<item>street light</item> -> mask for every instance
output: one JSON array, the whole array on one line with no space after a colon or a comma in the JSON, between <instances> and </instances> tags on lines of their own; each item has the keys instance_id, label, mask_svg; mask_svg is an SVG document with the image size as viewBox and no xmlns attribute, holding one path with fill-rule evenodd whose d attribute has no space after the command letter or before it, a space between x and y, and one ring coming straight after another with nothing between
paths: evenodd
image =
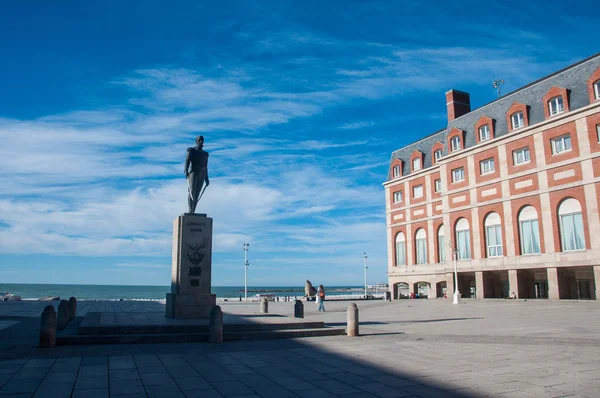
<instances>
[{"instance_id":1,"label":"street light","mask_svg":"<svg viewBox=\"0 0 600 398\"><path fill-rule=\"evenodd\" d=\"M367 268L368 270L367 263L367 256L366 252L363 252L364 256L364 275L365 293L365 300L367 297Z\"/></svg>"},{"instance_id":2,"label":"street light","mask_svg":"<svg viewBox=\"0 0 600 398\"><path fill-rule=\"evenodd\" d=\"M458 304L460 299L460 296L458 288L458 283L457 262L457 250L453 245L452 240L449 240L448 244L449 244L451 251L453 255L454 271L454 284L455 290L453 296L453 304Z\"/></svg>"},{"instance_id":3,"label":"street light","mask_svg":"<svg viewBox=\"0 0 600 398\"><path fill-rule=\"evenodd\" d=\"M244 282L245 290L244 288L245 296L245 300L243 301L247 302L247 272L249 264L247 257L247 255L249 248L249 244L245 243L243 244L244 248L244 252L245 260L244 266L245 272Z\"/></svg>"}]
</instances>

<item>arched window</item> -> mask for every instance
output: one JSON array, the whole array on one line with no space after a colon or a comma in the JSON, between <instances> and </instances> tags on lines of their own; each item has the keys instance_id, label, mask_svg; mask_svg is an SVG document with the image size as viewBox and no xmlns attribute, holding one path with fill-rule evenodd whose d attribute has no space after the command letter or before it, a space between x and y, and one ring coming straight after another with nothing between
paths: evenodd
<instances>
[{"instance_id":1,"label":"arched window","mask_svg":"<svg viewBox=\"0 0 600 398\"><path fill-rule=\"evenodd\" d=\"M403 232L399 232L396 236L396 264L397 266L401 266L406 265L406 251L405 236Z\"/></svg>"},{"instance_id":2,"label":"arched window","mask_svg":"<svg viewBox=\"0 0 600 398\"><path fill-rule=\"evenodd\" d=\"M518 219L519 223L520 243L522 255L533 254L540 254L540 241L538 217L536 209L532 206L525 206L519 213Z\"/></svg>"},{"instance_id":3,"label":"arched window","mask_svg":"<svg viewBox=\"0 0 600 398\"><path fill-rule=\"evenodd\" d=\"M487 257L498 257L503 256L502 233L501 221L500 216L496 213L489 213L485 219L485 229L486 245Z\"/></svg>"},{"instance_id":4,"label":"arched window","mask_svg":"<svg viewBox=\"0 0 600 398\"><path fill-rule=\"evenodd\" d=\"M560 225L560 230L562 249L563 251L584 250L585 248L585 241L583 225L582 211L580 203L576 199L568 198L561 203L558 210Z\"/></svg>"},{"instance_id":5,"label":"arched window","mask_svg":"<svg viewBox=\"0 0 600 398\"><path fill-rule=\"evenodd\" d=\"M461 218L456 224L455 230L456 236L456 247L459 260L471 259L470 236L469 222L465 218Z\"/></svg>"},{"instance_id":6,"label":"arched window","mask_svg":"<svg viewBox=\"0 0 600 398\"><path fill-rule=\"evenodd\" d=\"M427 264L427 243L426 234L425 230L421 228L417 232L415 236L416 242L415 246L416 248L416 264Z\"/></svg>"},{"instance_id":7,"label":"arched window","mask_svg":"<svg viewBox=\"0 0 600 398\"><path fill-rule=\"evenodd\" d=\"M445 260L445 241L443 224L439 226L437 237L438 235L438 262L442 264Z\"/></svg>"}]
</instances>

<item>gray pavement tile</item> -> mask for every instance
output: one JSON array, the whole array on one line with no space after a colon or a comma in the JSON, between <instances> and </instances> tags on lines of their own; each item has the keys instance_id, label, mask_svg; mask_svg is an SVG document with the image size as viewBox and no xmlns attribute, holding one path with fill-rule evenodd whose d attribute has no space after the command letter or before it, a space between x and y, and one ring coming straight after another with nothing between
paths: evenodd
<instances>
[{"instance_id":1,"label":"gray pavement tile","mask_svg":"<svg viewBox=\"0 0 600 398\"><path fill-rule=\"evenodd\" d=\"M223 395L222 395L217 391L213 389L204 389L200 390L196 390L186 391L185 394L186 398L223 398Z\"/></svg>"},{"instance_id":2,"label":"gray pavement tile","mask_svg":"<svg viewBox=\"0 0 600 398\"><path fill-rule=\"evenodd\" d=\"M111 398L147 398L147 394L145 393L126 393L122 394L118 393L119 394L115 394L111 392L110 397Z\"/></svg>"},{"instance_id":3,"label":"gray pavement tile","mask_svg":"<svg viewBox=\"0 0 600 398\"><path fill-rule=\"evenodd\" d=\"M187 377L196 377L200 375L199 372L192 368L188 366L184 366L186 367L168 367L167 369L170 374L174 377L182 378Z\"/></svg>"},{"instance_id":4,"label":"gray pavement tile","mask_svg":"<svg viewBox=\"0 0 600 398\"><path fill-rule=\"evenodd\" d=\"M293 376L293 375L277 367L263 367L265 368L260 368L256 369L257 372L263 375L268 378L283 377L289 377Z\"/></svg>"},{"instance_id":5,"label":"gray pavement tile","mask_svg":"<svg viewBox=\"0 0 600 398\"><path fill-rule=\"evenodd\" d=\"M81 367L95 366L108 366L108 357L104 356L99 356L95 357L86 357L82 358Z\"/></svg>"},{"instance_id":6,"label":"gray pavement tile","mask_svg":"<svg viewBox=\"0 0 600 398\"><path fill-rule=\"evenodd\" d=\"M111 382L115 381L128 380L139 380L140 376L136 369L120 369L116 370L110 370L109 373L109 378Z\"/></svg>"},{"instance_id":7,"label":"gray pavement tile","mask_svg":"<svg viewBox=\"0 0 600 398\"><path fill-rule=\"evenodd\" d=\"M165 367L184 367L189 366L189 363L180 355L158 355L159 358Z\"/></svg>"},{"instance_id":8,"label":"gray pavement tile","mask_svg":"<svg viewBox=\"0 0 600 398\"><path fill-rule=\"evenodd\" d=\"M134 379L132 380L122 380L110 381L109 388L112 396L114 394L145 394L145 390L140 379Z\"/></svg>"},{"instance_id":9,"label":"gray pavement tile","mask_svg":"<svg viewBox=\"0 0 600 398\"><path fill-rule=\"evenodd\" d=\"M46 384L42 383L36 391L33 398L70 398L71 394L73 390L73 384Z\"/></svg>"},{"instance_id":10,"label":"gray pavement tile","mask_svg":"<svg viewBox=\"0 0 600 398\"><path fill-rule=\"evenodd\" d=\"M149 398L185 398L184 393L174 384L160 385L152 385L146 386L146 391Z\"/></svg>"},{"instance_id":11,"label":"gray pavement tile","mask_svg":"<svg viewBox=\"0 0 600 398\"><path fill-rule=\"evenodd\" d=\"M88 366L84 367L82 366L79 370L79 374L78 372L79 377L84 376L90 376L94 375L96 376L100 375L107 376L109 372L107 364L103 366Z\"/></svg>"},{"instance_id":12,"label":"gray pavement tile","mask_svg":"<svg viewBox=\"0 0 600 398\"><path fill-rule=\"evenodd\" d=\"M424 398L437 398L441 397L448 398L464 398L466 397L459 392L454 392L450 391L427 386L423 385L416 385L412 386L402 387L402 390L408 393Z\"/></svg>"},{"instance_id":13,"label":"gray pavement tile","mask_svg":"<svg viewBox=\"0 0 600 398\"><path fill-rule=\"evenodd\" d=\"M411 386L417 384L415 381L408 379L387 374L378 374L374 375L371 375L367 377L374 381L393 387L397 388L401 388L407 386Z\"/></svg>"},{"instance_id":14,"label":"gray pavement tile","mask_svg":"<svg viewBox=\"0 0 600 398\"><path fill-rule=\"evenodd\" d=\"M86 389L84 390L74 390L73 394L72 394L71 398L107 398L109 397L109 393L108 389Z\"/></svg>"},{"instance_id":15,"label":"gray pavement tile","mask_svg":"<svg viewBox=\"0 0 600 398\"><path fill-rule=\"evenodd\" d=\"M77 372L58 372L54 373L48 373L42 384L74 384L77 377Z\"/></svg>"},{"instance_id":16,"label":"gray pavement tile","mask_svg":"<svg viewBox=\"0 0 600 398\"><path fill-rule=\"evenodd\" d=\"M33 393L24 393L22 394L12 394L0 395L3 398L31 398L33 395Z\"/></svg>"},{"instance_id":17,"label":"gray pavement tile","mask_svg":"<svg viewBox=\"0 0 600 398\"><path fill-rule=\"evenodd\" d=\"M290 398L299 397L299 395L281 386L277 385L270 385L266 386L258 386L251 388L263 398Z\"/></svg>"},{"instance_id":18,"label":"gray pavement tile","mask_svg":"<svg viewBox=\"0 0 600 398\"><path fill-rule=\"evenodd\" d=\"M55 361L54 357L49 359L32 359L28 360L26 364L22 367L27 368L36 368L40 367L43 368L50 368L53 364Z\"/></svg>"},{"instance_id":19,"label":"gray pavement tile","mask_svg":"<svg viewBox=\"0 0 600 398\"><path fill-rule=\"evenodd\" d=\"M411 394L396 388L391 387L380 383L374 382L369 383L357 385L355 386L364 391L382 398L396 398L405 397Z\"/></svg>"},{"instance_id":20,"label":"gray pavement tile","mask_svg":"<svg viewBox=\"0 0 600 398\"><path fill-rule=\"evenodd\" d=\"M137 355L133 355L133 358L136 363L136 364L148 362L160 362L160 360L158 356L153 354L135 354Z\"/></svg>"},{"instance_id":21,"label":"gray pavement tile","mask_svg":"<svg viewBox=\"0 0 600 398\"><path fill-rule=\"evenodd\" d=\"M136 362L137 369L140 374L147 373L167 373L167 369L159 362L156 363L152 362L146 362L138 363Z\"/></svg>"},{"instance_id":22,"label":"gray pavement tile","mask_svg":"<svg viewBox=\"0 0 600 398\"><path fill-rule=\"evenodd\" d=\"M320 388L331 392L335 394L343 394L359 392L361 391L357 389L344 383L342 383L336 380L326 380L324 381L315 381L311 383Z\"/></svg>"},{"instance_id":23,"label":"gray pavement tile","mask_svg":"<svg viewBox=\"0 0 600 398\"><path fill-rule=\"evenodd\" d=\"M366 367L354 365L346 365L342 366L338 366L341 370L347 372L358 375L362 376L366 376L375 375L381 374L381 371L377 369L370 367Z\"/></svg>"},{"instance_id":24,"label":"gray pavement tile","mask_svg":"<svg viewBox=\"0 0 600 398\"><path fill-rule=\"evenodd\" d=\"M275 378L271 378L274 382L286 388L291 391L300 390L313 389L316 387L311 384L296 377L290 376L292 377Z\"/></svg>"},{"instance_id":25,"label":"gray pavement tile","mask_svg":"<svg viewBox=\"0 0 600 398\"><path fill-rule=\"evenodd\" d=\"M292 371L293 376L297 377L305 381L310 382L320 380L328 380L330 379L329 374L325 375L314 371L309 369L303 369L299 370L295 370L293 373Z\"/></svg>"},{"instance_id":26,"label":"gray pavement tile","mask_svg":"<svg viewBox=\"0 0 600 398\"><path fill-rule=\"evenodd\" d=\"M8 369L19 368L23 366L27 361L26 359L16 359L14 360L8 360L0 361L0 369Z\"/></svg>"},{"instance_id":27,"label":"gray pavement tile","mask_svg":"<svg viewBox=\"0 0 600 398\"><path fill-rule=\"evenodd\" d=\"M242 383L238 381L219 381L217 382L211 382L212 386L221 394L226 397L237 395L246 395L253 394L254 391Z\"/></svg>"},{"instance_id":28,"label":"gray pavement tile","mask_svg":"<svg viewBox=\"0 0 600 398\"><path fill-rule=\"evenodd\" d=\"M134 361L132 357L123 356L119 356L117 357L109 357L109 369L112 370L131 369L135 369L136 367L135 361Z\"/></svg>"},{"instance_id":29,"label":"gray pavement tile","mask_svg":"<svg viewBox=\"0 0 600 398\"><path fill-rule=\"evenodd\" d=\"M165 372L166 373L156 373L142 374L141 377L144 386L162 385L169 384L175 384L175 382L169 374Z\"/></svg>"},{"instance_id":30,"label":"gray pavement tile","mask_svg":"<svg viewBox=\"0 0 600 398\"><path fill-rule=\"evenodd\" d=\"M331 392L321 389L307 389L309 390L294 391L296 392L294 393L303 398L326 398L337 397L339 396L331 393Z\"/></svg>"},{"instance_id":31,"label":"gray pavement tile","mask_svg":"<svg viewBox=\"0 0 600 398\"><path fill-rule=\"evenodd\" d=\"M181 390L186 391L198 390L207 389L212 389L211 384L206 381L203 377L197 376L198 377L175 378L175 382Z\"/></svg>"},{"instance_id":32,"label":"gray pavement tile","mask_svg":"<svg viewBox=\"0 0 600 398\"><path fill-rule=\"evenodd\" d=\"M199 374L208 381L212 383L212 382L231 381L237 381L237 379L233 376L223 371L203 371Z\"/></svg>"},{"instance_id":33,"label":"gray pavement tile","mask_svg":"<svg viewBox=\"0 0 600 398\"><path fill-rule=\"evenodd\" d=\"M0 390L0 395L5 394L30 393L34 393L42 381L42 378L28 379L15 379L13 378L6 383Z\"/></svg>"},{"instance_id":34,"label":"gray pavement tile","mask_svg":"<svg viewBox=\"0 0 600 398\"><path fill-rule=\"evenodd\" d=\"M329 379L334 379L346 384L353 386L358 384L362 384L369 383L371 380L367 378L346 372L331 373L327 375Z\"/></svg>"},{"instance_id":35,"label":"gray pavement tile","mask_svg":"<svg viewBox=\"0 0 600 398\"><path fill-rule=\"evenodd\" d=\"M378 396L373 394L362 391L360 392L341 395L339 395L339 397L344 398L378 398ZM405 398L418 398L420 397L410 395ZM443 396L438 397L443 398Z\"/></svg>"},{"instance_id":36,"label":"gray pavement tile","mask_svg":"<svg viewBox=\"0 0 600 398\"><path fill-rule=\"evenodd\" d=\"M0 374L0 388L2 388L5 383L12 377L12 374Z\"/></svg>"},{"instance_id":37,"label":"gray pavement tile","mask_svg":"<svg viewBox=\"0 0 600 398\"><path fill-rule=\"evenodd\" d=\"M74 358L59 358L55 361L50 370L51 373L58 372L77 372L81 364L82 359L76 357Z\"/></svg>"},{"instance_id":38,"label":"gray pavement tile","mask_svg":"<svg viewBox=\"0 0 600 398\"><path fill-rule=\"evenodd\" d=\"M235 375L235 378L244 384L250 387L256 386L267 385L271 385L276 384L272 380L262 375L257 373L251 374L243 374Z\"/></svg>"},{"instance_id":39,"label":"gray pavement tile","mask_svg":"<svg viewBox=\"0 0 600 398\"><path fill-rule=\"evenodd\" d=\"M239 364L237 365L222 365L223 369L229 373L233 375L240 374L247 374L256 373L254 370L246 366Z\"/></svg>"},{"instance_id":40,"label":"gray pavement tile","mask_svg":"<svg viewBox=\"0 0 600 398\"><path fill-rule=\"evenodd\" d=\"M109 381L107 375L93 375L83 376L79 375L77 379L75 385L75 390L102 389L108 389Z\"/></svg>"},{"instance_id":41,"label":"gray pavement tile","mask_svg":"<svg viewBox=\"0 0 600 398\"><path fill-rule=\"evenodd\" d=\"M44 378L49 371L49 367L42 367L28 368L22 367L13 377L13 379L23 379L40 378Z\"/></svg>"}]
</instances>

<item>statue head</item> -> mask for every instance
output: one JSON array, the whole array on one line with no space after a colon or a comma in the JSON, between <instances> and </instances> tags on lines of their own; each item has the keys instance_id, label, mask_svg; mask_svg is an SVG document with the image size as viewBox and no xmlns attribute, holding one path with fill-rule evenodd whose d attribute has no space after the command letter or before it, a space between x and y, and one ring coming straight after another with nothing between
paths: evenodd
<instances>
[{"instance_id":1,"label":"statue head","mask_svg":"<svg viewBox=\"0 0 600 398\"><path fill-rule=\"evenodd\" d=\"M201 148L203 147L204 142L204 138L203 136L200 136L196 137L196 145Z\"/></svg>"}]
</instances>

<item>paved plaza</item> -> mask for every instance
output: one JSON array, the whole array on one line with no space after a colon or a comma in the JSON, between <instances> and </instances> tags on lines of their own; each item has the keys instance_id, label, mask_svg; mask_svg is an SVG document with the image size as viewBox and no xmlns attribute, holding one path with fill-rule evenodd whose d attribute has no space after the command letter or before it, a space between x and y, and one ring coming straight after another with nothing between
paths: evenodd
<instances>
[{"instance_id":1,"label":"paved plaza","mask_svg":"<svg viewBox=\"0 0 600 398\"><path fill-rule=\"evenodd\" d=\"M64 346L43 350L36 347L39 329L39 315L47 302L0 302L0 397L305 397L600 397L600 304L593 302L495 300L468 301L456 306L445 300L405 300L391 303L376 301L359 302L362 337L335 336L266 341L247 341L212 344L207 343ZM78 317L90 312L162 312L165 306L154 302L79 302ZM323 320L329 325L344 325L348 302L326 302L327 312L317 313L315 303L305 303L305 320ZM259 303L222 303L223 312L233 311L251 314L259 311ZM270 313L292 315L292 303L270 303Z\"/></svg>"}]
</instances>

